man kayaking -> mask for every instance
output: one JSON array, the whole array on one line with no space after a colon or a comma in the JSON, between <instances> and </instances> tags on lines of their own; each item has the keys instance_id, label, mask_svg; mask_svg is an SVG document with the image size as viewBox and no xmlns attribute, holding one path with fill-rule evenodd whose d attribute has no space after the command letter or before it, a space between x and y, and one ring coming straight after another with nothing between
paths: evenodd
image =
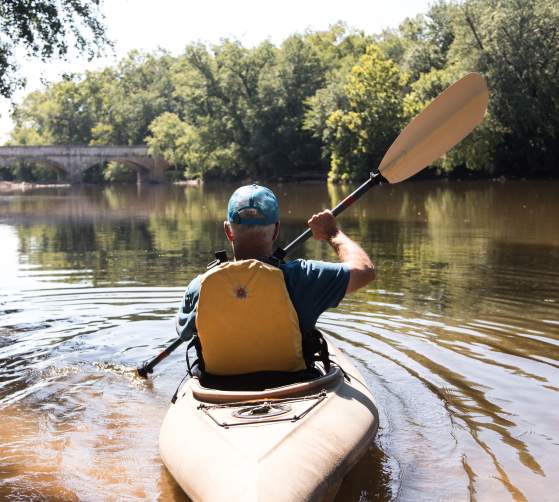
<instances>
[{"instance_id":1,"label":"man kayaking","mask_svg":"<svg viewBox=\"0 0 559 502\"><path fill-rule=\"evenodd\" d=\"M272 259L273 244L279 233L280 223L278 202L273 192L267 188L256 185L247 185L236 190L229 199L227 220L224 224L225 235L231 244L235 260L219 264L191 281L184 295L177 318L177 333L184 339L194 338L201 368L205 374L220 376L251 374L262 372L303 373L311 367L320 350L317 345L315 324L323 311L337 306L344 296L368 284L375 276L374 265L364 250L340 230L332 213L328 210L317 213L307 221L315 239L328 242L339 258L339 263L297 259L286 263Z\"/></svg>"}]
</instances>

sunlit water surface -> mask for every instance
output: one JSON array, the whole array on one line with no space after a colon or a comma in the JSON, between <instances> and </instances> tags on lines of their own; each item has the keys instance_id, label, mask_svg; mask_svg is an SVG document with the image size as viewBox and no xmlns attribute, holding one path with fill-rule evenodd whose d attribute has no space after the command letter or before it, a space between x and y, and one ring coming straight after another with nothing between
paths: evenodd
<instances>
[{"instance_id":1,"label":"sunlit water surface","mask_svg":"<svg viewBox=\"0 0 559 502\"><path fill-rule=\"evenodd\" d=\"M364 374L377 400L382 424L374 447L347 477L338 496L339 501L527 500L558 501L559 434L559 182L520 182L412 183L379 186L341 217L342 228L368 251L377 263L378 279L368 288L346 298L338 308L323 315L320 322ZM231 186L198 187L129 187L64 189L0 195L0 500L184 500L183 495L159 460L157 441L159 427L175 387L185 372L184 351L179 350L159 366L148 383L135 377L134 368L174 340L174 314L186 283L204 268L214 250L227 246L220 227ZM281 200L283 242L296 237L313 211L334 205L348 190L319 184L273 185ZM310 240L298 255L321 259L334 259L328 247Z\"/></svg>"}]
</instances>

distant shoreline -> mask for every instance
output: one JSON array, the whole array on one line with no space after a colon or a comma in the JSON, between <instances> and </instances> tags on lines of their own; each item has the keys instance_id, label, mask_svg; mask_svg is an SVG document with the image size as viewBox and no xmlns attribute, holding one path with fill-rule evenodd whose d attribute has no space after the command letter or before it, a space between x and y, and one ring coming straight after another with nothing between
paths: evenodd
<instances>
[{"instance_id":1,"label":"distant shoreline","mask_svg":"<svg viewBox=\"0 0 559 502\"><path fill-rule=\"evenodd\" d=\"M13 181L0 181L0 192L20 191L24 191L32 189L41 188L67 188L71 186L70 184L66 183L40 183L20 181L15 182Z\"/></svg>"},{"instance_id":2,"label":"distant shoreline","mask_svg":"<svg viewBox=\"0 0 559 502\"><path fill-rule=\"evenodd\" d=\"M555 179L549 176L543 177L491 176L486 175L482 176L476 175L479 173L472 174L468 173L464 176L447 176L419 175L408 181L414 182L431 181L447 182L454 181L479 181L498 182L502 183L508 181L518 180ZM24 192L30 190L48 188L70 188L81 184L75 185L67 183L48 183L17 181L0 181L0 193L19 192ZM258 179L230 180L231 183L243 184L256 182L257 183L281 183L328 184L327 179L314 177L284 177L277 179ZM199 179L192 179L190 180L183 180L158 184L147 183L146 186L169 185L200 187L206 183L211 185L220 181L213 179L203 181ZM82 186L101 186L122 185L132 186L135 183L111 183L107 184L89 183L83 183ZM336 185L344 186L345 185L357 186L359 182L336 183Z\"/></svg>"},{"instance_id":3,"label":"distant shoreline","mask_svg":"<svg viewBox=\"0 0 559 502\"><path fill-rule=\"evenodd\" d=\"M25 191L33 189L48 188L69 188L73 186L79 186L68 183L45 183L21 181L0 181L0 193L6 192ZM169 183L162 183L165 184L183 186L200 186L203 182L200 180L185 180ZM94 186L107 186L108 184L87 183L83 183L83 185ZM119 183L117 184L134 185L134 183Z\"/></svg>"}]
</instances>

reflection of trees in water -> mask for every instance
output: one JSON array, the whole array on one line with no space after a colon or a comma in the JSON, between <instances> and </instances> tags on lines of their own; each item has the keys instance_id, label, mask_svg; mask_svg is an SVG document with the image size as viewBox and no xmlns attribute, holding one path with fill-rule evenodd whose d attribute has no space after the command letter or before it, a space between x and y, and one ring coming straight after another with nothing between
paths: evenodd
<instances>
[{"instance_id":1,"label":"reflection of trees in water","mask_svg":"<svg viewBox=\"0 0 559 502\"><path fill-rule=\"evenodd\" d=\"M173 285L179 276L183 279L177 283L182 285L192 274L192 268L201 269L210 259L210 253L204 253L200 250L212 250L216 237L212 232L215 225L202 222L189 226L185 233L191 237L181 246L175 246L174 242L178 241L177 232L184 232L180 225L172 232L168 231L167 225L153 225L149 222L127 221L120 220L117 224L91 223L82 223L53 227L46 225L23 226L18 229L21 253L27 256L27 260L49 270L90 270L93 282L97 285L101 283L112 285L128 281L146 284ZM60 279L65 282L73 282L80 279L67 275ZM191 240L196 241L197 246L193 248Z\"/></svg>"},{"instance_id":2,"label":"reflection of trees in water","mask_svg":"<svg viewBox=\"0 0 559 502\"><path fill-rule=\"evenodd\" d=\"M150 284L182 284L193 275L192 269L202 269L211 258L213 250L224 247L223 231L215 219L224 213L221 199L214 197L205 198L201 190L180 188L175 190L157 188L138 191L111 187L99 192L86 189L74 201L70 198L54 199L43 199L41 204L20 205L11 212L27 218L26 224L18 226L21 253L30 261L50 270L86 269L91 270L94 283L115 284L124 281L134 281ZM50 223L30 223L35 216L41 221L52 207L58 218ZM64 276L64 281L72 282L71 276Z\"/></svg>"},{"instance_id":3,"label":"reflection of trees in water","mask_svg":"<svg viewBox=\"0 0 559 502\"><path fill-rule=\"evenodd\" d=\"M554 194L557 184L544 182L490 183L438 183L421 182L375 187L341 217L342 227L350 236L355 237L376 261L379 272L376 283L378 287L401 291L417 290L420 284L423 289L422 298L438 311L446 311L456 305L460 311L467 306L474 310L479 297L470 293L482 285L481 295L495 288L504 279L499 271L504 268L517 270L527 265L525 256L536 256L545 262L548 255L543 248L556 248L559 238L559 220L553 217L559 210L559 203ZM337 204L350 190L329 186L328 190L332 205ZM531 248L528 254L522 250L522 246ZM508 278L514 280L514 273Z\"/></svg>"},{"instance_id":4,"label":"reflection of trees in water","mask_svg":"<svg viewBox=\"0 0 559 502\"><path fill-rule=\"evenodd\" d=\"M555 244L559 231L557 220L551 216L559 210L550 206L559 204L552 195L555 185L543 183L431 183L421 182L375 187L340 218L341 227L351 236L357 239L375 259L379 268L378 287L401 291L416 290L419 283L423 287L422 295L438 311L449 309L462 296L474 305L475 297L463 293L479 284L479 276L486 276L485 288L500 280L492 271L503 266L518 267L518 263L511 262L511 246ZM177 273L181 280L193 270L202 267L209 261L214 250L228 247L222 229L228 197L236 186L222 184L200 187L108 187L102 190L87 187L67 192L68 197L54 192L26 197L16 197L5 206L7 216L26 221L19 229L21 250L30 260L47 268L87 268L93 270L93 276L103 281L136 280L149 283L174 282ZM287 243L304 229L309 215L322 208L334 205L350 191L350 187L284 184L271 186L278 195L282 209L281 244ZM334 257L329 247L311 240L296 255L330 260Z\"/></svg>"}]
</instances>

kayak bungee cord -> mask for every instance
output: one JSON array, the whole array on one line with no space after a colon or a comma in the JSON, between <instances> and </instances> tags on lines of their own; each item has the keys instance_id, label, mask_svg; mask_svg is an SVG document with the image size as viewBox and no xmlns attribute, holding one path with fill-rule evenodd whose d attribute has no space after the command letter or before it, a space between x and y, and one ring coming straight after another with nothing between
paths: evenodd
<instances>
[{"instance_id":1,"label":"kayak bungee cord","mask_svg":"<svg viewBox=\"0 0 559 502\"><path fill-rule=\"evenodd\" d=\"M288 422L296 422L305 416L311 411L327 397L326 389L316 394L301 397L277 399L269 400L264 402L260 401L253 402L247 401L213 405L200 404L197 408L202 411L219 426L225 428L259 424L263 423ZM231 413L231 416L240 420L234 422L221 422L211 413L213 410L230 409L233 408L242 408L240 411ZM301 403L303 402L310 402L309 406L299 413L295 413L286 417L275 418L279 415L291 412L291 407L285 405L288 403ZM265 411L259 417L256 413L252 415L241 415L240 412L251 410L251 405L253 410L259 408L263 410L270 410L270 412ZM272 412L276 409L281 409L281 414ZM281 408L282 404L286 408Z\"/></svg>"}]
</instances>

